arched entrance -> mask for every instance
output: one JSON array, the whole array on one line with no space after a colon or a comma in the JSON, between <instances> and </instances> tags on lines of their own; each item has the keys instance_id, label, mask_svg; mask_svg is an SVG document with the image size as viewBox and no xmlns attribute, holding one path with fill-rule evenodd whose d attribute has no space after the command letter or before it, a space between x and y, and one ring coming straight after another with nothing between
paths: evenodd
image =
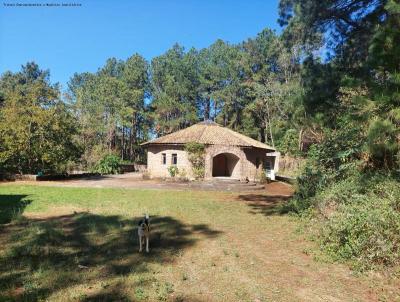
<instances>
[{"instance_id":1,"label":"arched entrance","mask_svg":"<svg viewBox=\"0 0 400 302\"><path fill-rule=\"evenodd\" d=\"M240 173L239 169L240 169L239 161L239 157L233 154L229 153L222 153L213 157L212 174L213 177L239 177Z\"/></svg>"}]
</instances>

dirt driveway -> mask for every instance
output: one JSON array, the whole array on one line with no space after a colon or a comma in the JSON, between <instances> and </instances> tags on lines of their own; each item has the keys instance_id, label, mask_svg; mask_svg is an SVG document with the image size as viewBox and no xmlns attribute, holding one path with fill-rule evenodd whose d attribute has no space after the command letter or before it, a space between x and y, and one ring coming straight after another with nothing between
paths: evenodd
<instances>
[{"instance_id":1,"label":"dirt driveway","mask_svg":"<svg viewBox=\"0 0 400 302\"><path fill-rule=\"evenodd\" d=\"M214 181L190 182L173 182L157 180L142 180L142 173L124 173L126 174L114 175L95 176L79 179L48 181L17 181L21 184L31 184L43 186L71 187L94 188L113 188L136 189L156 189L163 190L167 189L174 190L189 190L212 191L221 191L244 192L252 191L257 192L266 191L270 194L275 195L290 196L293 192L292 186L282 182L276 182L264 185L255 184L253 183L247 184L237 181L226 180Z\"/></svg>"}]
</instances>

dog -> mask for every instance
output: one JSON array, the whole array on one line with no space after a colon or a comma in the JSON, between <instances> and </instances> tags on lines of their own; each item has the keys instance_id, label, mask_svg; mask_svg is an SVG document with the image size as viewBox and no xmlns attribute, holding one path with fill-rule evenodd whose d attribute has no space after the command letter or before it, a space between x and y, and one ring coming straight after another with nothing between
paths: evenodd
<instances>
[{"instance_id":1,"label":"dog","mask_svg":"<svg viewBox=\"0 0 400 302\"><path fill-rule=\"evenodd\" d=\"M139 246L139 252L142 252L142 247L143 247L145 240L146 242L146 252L149 253L150 225L149 215L147 213L144 218L145 219L140 220L138 224L138 228Z\"/></svg>"}]
</instances>

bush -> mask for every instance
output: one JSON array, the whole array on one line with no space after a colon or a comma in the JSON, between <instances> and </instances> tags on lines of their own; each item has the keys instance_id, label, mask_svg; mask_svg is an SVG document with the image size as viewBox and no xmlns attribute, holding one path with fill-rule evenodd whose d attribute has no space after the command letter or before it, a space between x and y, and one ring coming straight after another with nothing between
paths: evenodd
<instances>
[{"instance_id":1,"label":"bush","mask_svg":"<svg viewBox=\"0 0 400 302\"><path fill-rule=\"evenodd\" d=\"M351 125L353 124L344 123L343 128L338 130L330 131L326 130L324 141L318 145L312 145L308 152L308 158L303 172L297 178L297 188L293 199L286 206L287 210L299 213L318 205L318 201L314 198L315 195L324 191L324 189L344 179L347 179L359 174L362 163L360 159L362 147L362 137L360 129Z\"/></svg>"},{"instance_id":2,"label":"bush","mask_svg":"<svg viewBox=\"0 0 400 302\"><path fill-rule=\"evenodd\" d=\"M204 157L205 145L200 143L194 142L190 142L186 144L185 145L185 150L188 154L188 158L192 166L192 171L194 175L195 178L198 179L204 178L205 170L205 159Z\"/></svg>"},{"instance_id":3,"label":"bush","mask_svg":"<svg viewBox=\"0 0 400 302\"><path fill-rule=\"evenodd\" d=\"M321 170L315 167L306 167L304 171L301 175L297 177L296 182L297 184L295 193L293 197L284 207L284 211L288 211L298 213L296 214L301 214L302 212L307 210L315 205L313 198L321 188L323 188L329 181L332 176L328 173Z\"/></svg>"},{"instance_id":4,"label":"bush","mask_svg":"<svg viewBox=\"0 0 400 302\"><path fill-rule=\"evenodd\" d=\"M179 169L179 177L183 179L187 179L187 173L185 169L181 169L180 171Z\"/></svg>"},{"instance_id":5,"label":"bush","mask_svg":"<svg viewBox=\"0 0 400 302\"><path fill-rule=\"evenodd\" d=\"M204 178L205 172L205 168L203 167L193 167L192 169L195 179L200 179Z\"/></svg>"},{"instance_id":6,"label":"bush","mask_svg":"<svg viewBox=\"0 0 400 302\"><path fill-rule=\"evenodd\" d=\"M96 145L91 147L90 146L85 148L85 152L83 154L81 158L81 161L85 168L86 169L90 171L93 171L98 163L109 154L107 149L100 145Z\"/></svg>"},{"instance_id":7,"label":"bush","mask_svg":"<svg viewBox=\"0 0 400 302\"><path fill-rule=\"evenodd\" d=\"M400 263L400 189L399 180L394 171L385 173L374 171L370 167L365 165L363 138L363 132L350 125L341 129L326 132L324 141L319 145L313 145L308 152L307 164L302 174L297 179L297 189L294 196L283 210L292 211L310 219L308 225L314 230L322 249L336 260L349 261L358 269L372 269L385 266L396 265ZM385 150L398 151L389 144L376 147L374 160L377 160L380 150L387 147ZM375 134L374 138L379 137L389 137L370 127L369 140ZM394 160L385 159L387 166ZM369 149L370 157L373 152Z\"/></svg>"},{"instance_id":8,"label":"bush","mask_svg":"<svg viewBox=\"0 0 400 302\"><path fill-rule=\"evenodd\" d=\"M399 142L397 138L399 131L396 126L389 120L381 120L377 119L372 121L368 130L367 141L367 147L372 161L375 166L379 168L388 168L393 169L397 164L397 154L400 150L399 146Z\"/></svg>"},{"instance_id":9,"label":"bush","mask_svg":"<svg viewBox=\"0 0 400 302\"><path fill-rule=\"evenodd\" d=\"M178 175L179 171L178 167L176 166L169 166L168 169L168 171L171 177L174 177Z\"/></svg>"},{"instance_id":10,"label":"bush","mask_svg":"<svg viewBox=\"0 0 400 302\"><path fill-rule=\"evenodd\" d=\"M352 177L330 186L316 195L313 199L313 203L317 206L318 228L318 233L322 248L326 251L336 260L349 260L353 262L355 267L359 269L370 269L380 266L394 265L400 263L400 188L398 180L382 175L361 175Z\"/></svg>"},{"instance_id":11,"label":"bush","mask_svg":"<svg viewBox=\"0 0 400 302\"><path fill-rule=\"evenodd\" d=\"M93 172L103 174L116 174L120 173L120 165L121 161L119 157L115 155L110 154L105 156L94 166Z\"/></svg>"},{"instance_id":12,"label":"bush","mask_svg":"<svg viewBox=\"0 0 400 302\"><path fill-rule=\"evenodd\" d=\"M400 246L400 212L394 211L389 202L375 197L370 197L363 203L358 203L343 205L338 209L337 213L328 220L322 230L321 239L323 245L330 254L339 259L347 259L354 260L357 267L364 268L371 268L377 265L392 265L399 262Z\"/></svg>"},{"instance_id":13,"label":"bush","mask_svg":"<svg viewBox=\"0 0 400 302\"><path fill-rule=\"evenodd\" d=\"M315 144L311 146L307 156L313 164L324 170L339 170L341 165L350 163L359 159L362 152L364 138L362 129L356 125L348 123L343 123L342 128L335 130L326 130L324 134L325 137L323 142L317 145Z\"/></svg>"},{"instance_id":14,"label":"bush","mask_svg":"<svg viewBox=\"0 0 400 302\"><path fill-rule=\"evenodd\" d=\"M277 145L277 149L281 151L284 155L299 156L301 155L301 151L299 149L299 134L297 130L293 129L288 129L285 133L283 137L279 140Z\"/></svg>"}]
</instances>

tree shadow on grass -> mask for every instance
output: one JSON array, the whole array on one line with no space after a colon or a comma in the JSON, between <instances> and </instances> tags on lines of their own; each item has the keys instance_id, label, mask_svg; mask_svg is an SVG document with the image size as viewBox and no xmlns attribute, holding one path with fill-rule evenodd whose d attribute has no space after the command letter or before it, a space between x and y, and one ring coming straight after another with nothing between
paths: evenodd
<instances>
[{"instance_id":1,"label":"tree shadow on grass","mask_svg":"<svg viewBox=\"0 0 400 302\"><path fill-rule=\"evenodd\" d=\"M199 240L217 236L222 232L210 229L206 224L190 225L169 216L161 216L151 217L151 229L150 254L138 253L137 223L141 218L127 219L116 215L110 216L87 213L78 213L69 215L38 219L27 219L17 224L11 224L4 226L9 235L2 243L7 247L7 251L0 260L0 301L29 301L44 300L54 293L67 288L84 284L85 286L101 281L106 283L116 277L149 272L151 264L158 263L172 263L181 251L194 245ZM123 300L126 294L121 289L111 285L99 293L85 295L85 301L104 301Z\"/></svg>"},{"instance_id":2,"label":"tree shadow on grass","mask_svg":"<svg viewBox=\"0 0 400 302\"><path fill-rule=\"evenodd\" d=\"M99 181L103 180L112 179L112 177L108 175L89 175L85 176L75 175L70 175L66 178L62 179L59 180L68 181L84 180L89 181Z\"/></svg>"},{"instance_id":3,"label":"tree shadow on grass","mask_svg":"<svg viewBox=\"0 0 400 302\"><path fill-rule=\"evenodd\" d=\"M287 212L284 207L285 202L289 200L292 196L282 195L274 195L270 196L261 194L246 194L244 195L239 195L239 199L246 202L247 205L251 208L250 213L253 214L262 214L266 216L281 215L286 214Z\"/></svg>"},{"instance_id":4,"label":"tree shadow on grass","mask_svg":"<svg viewBox=\"0 0 400 302\"><path fill-rule=\"evenodd\" d=\"M8 195L0 195L0 225L9 223L16 218L22 214L25 208L32 201L25 198L29 195L16 195L10 194Z\"/></svg>"},{"instance_id":5,"label":"tree shadow on grass","mask_svg":"<svg viewBox=\"0 0 400 302\"><path fill-rule=\"evenodd\" d=\"M118 290L119 288L117 285L113 290L109 291L105 291L103 290L95 294L88 296L83 297L81 301L83 302L116 301L124 301L129 302L133 300L130 297L120 293L124 290ZM182 302L204 302L210 300L200 300L199 298L188 296L178 294L174 296L174 298L171 297L170 299L166 300L164 295L160 295L157 300L161 301ZM132 301L139 301L144 300L148 301L149 300L139 294L139 297Z\"/></svg>"}]
</instances>

